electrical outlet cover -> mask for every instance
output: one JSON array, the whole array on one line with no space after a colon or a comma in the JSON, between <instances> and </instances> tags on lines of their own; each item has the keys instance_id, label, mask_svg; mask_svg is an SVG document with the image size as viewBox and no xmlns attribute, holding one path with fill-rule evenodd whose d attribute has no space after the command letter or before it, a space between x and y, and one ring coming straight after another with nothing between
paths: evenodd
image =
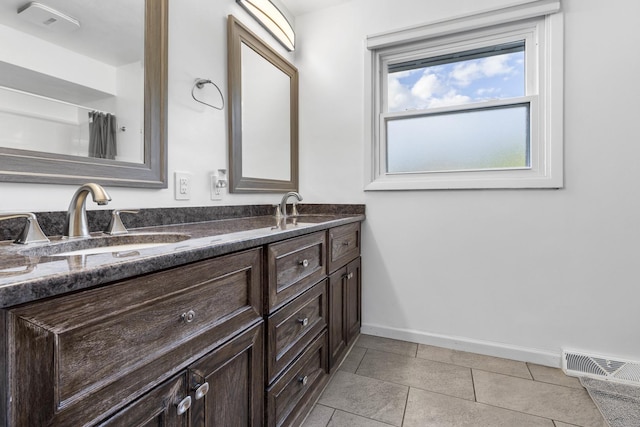
<instances>
[{"instance_id":1,"label":"electrical outlet cover","mask_svg":"<svg viewBox=\"0 0 640 427\"><path fill-rule=\"evenodd\" d=\"M220 188L217 188L218 179L218 175L214 173L210 174L210 190L211 200L216 201L221 201L223 197L222 192Z\"/></svg>"},{"instance_id":2,"label":"electrical outlet cover","mask_svg":"<svg viewBox=\"0 0 640 427\"><path fill-rule=\"evenodd\" d=\"M191 191L192 179L191 174L187 172L175 172L175 180L174 184L175 194L175 200L189 200Z\"/></svg>"}]
</instances>

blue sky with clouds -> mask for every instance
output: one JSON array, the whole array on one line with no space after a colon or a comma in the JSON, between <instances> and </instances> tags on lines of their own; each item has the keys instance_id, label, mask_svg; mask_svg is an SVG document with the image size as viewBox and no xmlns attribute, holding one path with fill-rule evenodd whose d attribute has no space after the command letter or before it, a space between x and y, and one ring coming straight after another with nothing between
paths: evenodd
<instances>
[{"instance_id":1,"label":"blue sky with clouds","mask_svg":"<svg viewBox=\"0 0 640 427\"><path fill-rule=\"evenodd\" d=\"M500 99L524 96L524 52L515 52L417 69L392 73L388 73L388 112L394 112L418 109L424 109L480 102L493 99Z\"/></svg>"}]
</instances>

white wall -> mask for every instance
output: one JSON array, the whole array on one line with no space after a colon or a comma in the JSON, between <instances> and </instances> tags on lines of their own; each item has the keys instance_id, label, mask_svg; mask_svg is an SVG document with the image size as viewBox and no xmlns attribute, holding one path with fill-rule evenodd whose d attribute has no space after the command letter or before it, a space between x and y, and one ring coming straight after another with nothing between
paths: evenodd
<instances>
[{"instance_id":1,"label":"white wall","mask_svg":"<svg viewBox=\"0 0 640 427\"><path fill-rule=\"evenodd\" d=\"M0 146L9 148L47 151L53 153L69 153L78 154L79 123L78 108L4 89L0 89L0 137Z\"/></svg>"},{"instance_id":2,"label":"white wall","mask_svg":"<svg viewBox=\"0 0 640 427\"><path fill-rule=\"evenodd\" d=\"M640 286L637 273L640 207L637 133L640 57L636 54L640 36L633 28L640 9L638 1L563 0L565 19L565 188L561 190L371 192L362 193L363 137L363 48L365 36L510 3L510 0L355 0L347 4L296 18L300 45L297 61L301 75L301 139L305 190L320 200L366 201L367 215L363 236L363 330L385 336L403 338L549 364L558 364L562 346L640 361L640 342L638 338Z\"/></svg>"},{"instance_id":3,"label":"white wall","mask_svg":"<svg viewBox=\"0 0 640 427\"><path fill-rule=\"evenodd\" d=\"M2 47L2 61L32 72L62 80L75 83L94 90L112 94L116 92L116 71L113 67L88 57L74 52L39 38L0 24L0 39L5 40ZM47 95L45 86L38 93Z\"/></svg>"}]
</instances>

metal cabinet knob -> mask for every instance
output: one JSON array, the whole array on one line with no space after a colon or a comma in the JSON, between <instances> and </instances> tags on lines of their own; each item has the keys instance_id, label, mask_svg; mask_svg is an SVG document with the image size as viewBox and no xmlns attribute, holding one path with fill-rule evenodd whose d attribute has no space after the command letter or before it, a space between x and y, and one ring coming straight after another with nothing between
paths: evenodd
<instances>
[{"instance_id":1,"label":"metal cabinet knob","mask_svg":"<svg viewBox=\"0 0 640 427\"><path fill-rule=\"evenodd\" d=\"M350 244L350 242L348 241L343 241L342 244L344 246L349 246Z\"/></svg>"},{"instance_id":2,"label":"metal cabinet knob","mask_svg":"<svg viewBox=\"0 0 640 427\"><path fill-rule=\"evenodd\" d=\"M192 401L190 396L187 396L177 404L177 413L178 415L182 415L188 411L190 409Z\"/></svg>"},{"instance_id":3,"label":"metal cabinet knob","mask_svg":"<svg viewBox=\"0 0 640 427\"><path fill-rule=\"evenodd\" d=\"M305 268L309 266L309 261L307 259L303 259L305 260L300 261L300 265Z\"/></svg>"},{"instance_id":4,"label":"metal cabinet knob","mask_svg":"<svg viewBox=\"0 0 640 427\"><path fill-rule=\"evenodd\" d=\"M304 327L308 325L309 324L309 320L308 317L304 317L306 318L298 319L298 322Z\"/></svg>"},{"instance_id":5,"label":"metal cabinet knob","mask_svg":"<svg viewBox=\"0 0 640 427\"><path fill-rule=\"evenodd\" d=\"M189 310L181 315L182 320L186 322L186 323L190 323L194 320L196 315L194 311L193 310Z\"/></svg>"},{"instance_id":6,"label":"metal cabinet knob","mask_svg":"<svg viewBox=\"0 0 640 427\"><path fill-rule=\"evenodd\" d=\"M302 384L304 386L306 386L308 382L308 376L304 375L306 376L300 377L298 378L298 382Z\"/></svg>"},{"instance_id":7,"label":"metal cabinet knob","mask_svg":"<svg viewBox=\"0 0 640 427\"><path fill-rule=\"evenodd\" d=\"M197 387L195 391L195 399L198 400L202 399L208 392L209 390L209 384L210 383L206 382Z\"/></svg>"},{"instance_id":8,"label":"metal cabinet knob","mask_svg":"<svg viewBox=\"0 0 640 427\"><path fill-rule=\"evenodd\" d=\"M353 272L351 272L347 275L347 279L349 280L353 278Z\"/></svg>"}]
</instances>

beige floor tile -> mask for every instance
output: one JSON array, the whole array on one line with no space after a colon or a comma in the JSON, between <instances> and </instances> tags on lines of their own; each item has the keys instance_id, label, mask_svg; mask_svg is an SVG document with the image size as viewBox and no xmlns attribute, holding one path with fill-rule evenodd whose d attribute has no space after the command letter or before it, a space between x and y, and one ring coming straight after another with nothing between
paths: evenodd
<instances>
[{"instance_id":1,"label":"beige floor tile","mask_svg":"<svg viewBox=\"0 0 640 427\"><path fill-rule=\"evenodd\" d=\"M555 427L576 427L576 426L572 424L569 424L558 421L554 421ZM577 427L581 427L579 426L578 426Z\"/></svg>"},{"instance_id":2,"label":"beige floor tile","mask_svg":"<svg viewBox=\"0 0 640 427\"><path fill-rule=\"evenodd\" d=\"M416 389L411 388L409 394L403 427L538 427L554 427L551 420L504 409L490 406Z\"/></svg>"},{"instance_id":3,"label":"beige floor tile","mask_svg":"<svg viewBox=\"0 0 640 427\"><path fill-rule=\"evenodd\" d=\"M302 425L302 427L327 427L328 424L335 411L335 409L322 405L316 404L311 412L306 419Z\"/></svg>"},{"instance_id":4,"label":"beige floor tile","mask_svg":"<svg viewBox=\"0 0 640 427\"><path fill-rule=\"evenodd\" d=\"M346 372L355 373L365 354L367 349L363 347L358 347L354 346L349 353L341 365L339 369Z\"/></svg>"},{"instance_id":5,"label":"beige floor tile","mask_svg":"<svg viewBox=\"0 0 640 427\"><path fill-rule=\"evenodd\" d=\"M586 391L568 387L522 379L474 369L473 374L477 402L552 419L585 427L602 427L606 426L605 422Z\"/></svg>"},{"instance_id":6,"label":"beige floor tile","mask_svg":"<svg viewBox=\"0 0 640 427\"><path fill-rule=\"evenodd\" d=\"M356 373L360 375L440 393L473 401L475 397L471 372L469 368L442 363L424 359L420 359L374 350L368 350L361 363Z\"/></svg>"},{"instance_id":7,"label":"beige floor tile","mask_svg":"<svg viewBox=\"0 0 640 427\"><path fill-rule=\"evenodd\" d=\"M367 418L337 410L336 411L327 427L388 427L392 425L384 423Z\"/></svg>"},{"instance_id":8,"label":"beige floor tile","mask_svg":"<svg viewBox=\"0 0 640 427\"><path fill-rule=\"evenodd\" d=\"M397 426L401 426L408 391L408 387L368 378L342 371L337 371L318 401L322 405L330 407Z\"/></svg>"},{"instance_id":9,"label":"beige floor tile","mask_svg":"<svg viewBox=\"0 0 640 427\"><path fill-rule=\"evenodd\" d=\"M523 378L532 379L525 363L517 361L478 354L420 344L417 353L417 357L426 359L484 370Z\"/></svg>"},{"instance_id":10,"label":"beige floor tile","mask_svg":"<svg viewBox=\"0 0 640 427\"><path fill-rule=\"evenodd\" d=\"M361 334L355 344L355 346L373 349L408 356L415 357L418 345L414 343L369 335L363 335Z\"/></svg>"},{"instance_id":11,"label":"beige floor tile","mask_svg":"<svg viewBox=\"0 0 640 427\"><path fill-rule=\"evenodd\" d=\"M583 388L578 378L567 376L561 369L528 363L528 366L534 380L554 384L581 389Z\"/></svg>"}]
</instances>

